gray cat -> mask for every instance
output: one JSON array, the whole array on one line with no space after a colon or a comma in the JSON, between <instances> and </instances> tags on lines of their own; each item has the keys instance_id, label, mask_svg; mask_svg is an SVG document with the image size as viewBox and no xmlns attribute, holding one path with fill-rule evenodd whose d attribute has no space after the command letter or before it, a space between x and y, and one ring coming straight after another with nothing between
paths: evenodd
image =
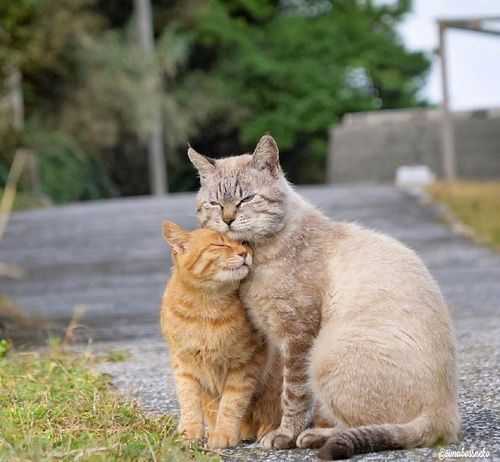
<instances>
[{"instance_id":1,"label":"gray cat","mask_svg":"<svg viewBox=\"0 0 500 462\"><path fill-rule=\"evenodd\" d=\"M201 225L226 234L231 238L249 242L254 249L254 263L251 273L241 286L240 295L254 323L282 353L285 365L282 399L283 416L280 426L263 437L261 444L268 448L321 448L319 456L325 459L347 458L357 453L402 448L412 448L456 441L459 437L460 425L456 396L455 340L447 307L436 283L418 256L411 250L392 238L353 224L332 222L295 192L285 178L280 167L277 144L270 135L262 137L253 153L217 160L205 157L190 148L188 154L200 174L201 186L197 200L198 217ZM315 422L322 422L321 426L307 429L314 408Z\"/></svg>"}]
</instances>

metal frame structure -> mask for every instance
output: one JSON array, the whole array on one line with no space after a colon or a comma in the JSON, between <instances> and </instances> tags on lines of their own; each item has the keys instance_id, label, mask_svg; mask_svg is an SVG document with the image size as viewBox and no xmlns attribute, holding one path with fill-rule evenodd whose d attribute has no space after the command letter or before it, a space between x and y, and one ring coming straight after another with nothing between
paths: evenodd
<instances>
[{"instance_id":1,"label":"metal frame structure","mask_svg":"<svg viewBox=\"0 0 500 462\"><path fill-rule=\"evenodd\" d=\"M456 180L457 174L454 133L452 116L450 111L449 78L447 68L446 37L446 30L453 29L474 32L496 36L500 36L500 29L496 29L489 27L487 23L500 22L500 16L486 16L482 17L477 17L451 20L449 19L439 19L437 22L439 34L439 47L438 52L440 56L442 91L443 98L442 101L442 157L444 177L448 180Z\"/></svg>"}]
</instances>

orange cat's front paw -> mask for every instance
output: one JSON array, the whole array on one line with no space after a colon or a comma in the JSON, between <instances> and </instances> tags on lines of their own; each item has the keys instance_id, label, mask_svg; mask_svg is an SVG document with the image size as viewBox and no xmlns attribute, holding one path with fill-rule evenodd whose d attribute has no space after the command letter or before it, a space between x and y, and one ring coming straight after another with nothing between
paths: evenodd
<instances>
[{"instance_id":1,"label":"orange cat's front paw","mask_svg":"<svg viewBox=\"0 0 500 462\"><path fill-rule=\"evenodd\" d=\"M177 430L182 436L185 439L191 441L199 441L203 439L204 435L204 427L202 423L180 423Z\"/></svg>"},{"instance_id":2,"label":"orange cat's front paw","mask_svg":"<svg viewBox=\"0 0 500 462\"><path fill-rule=\"evenodd\" d=\"M240 441L240 436L237 434L233 434L233 435L221 432L216 431L209 435L208 442L207 444L208 448L213 449L219 448L219 449L231 447L236 446Z\"/></svg>"}]
</instances>

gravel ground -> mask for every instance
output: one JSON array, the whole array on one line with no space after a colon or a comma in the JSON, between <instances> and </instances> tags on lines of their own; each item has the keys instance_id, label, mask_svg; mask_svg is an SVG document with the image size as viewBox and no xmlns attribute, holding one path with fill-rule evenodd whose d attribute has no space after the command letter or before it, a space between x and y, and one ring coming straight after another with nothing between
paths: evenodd
<instances>
[{"instance_id":1,"label":"gravel ground","mask_svg":"<svg viewBox=\"0 0 500 462\"><path fill-rule=\"evenodd\" d=\"M498 348L500 336L500 318L485 326L482 320L456 323L459 345L460 406L464 427L464 439L460 443L449 447L455 449L487 449L491 456L485 460L500 460L500 401L498 395L500 384L500 349ZM168 364L168 353L162 339L142 339L131 342L111 342L97 346L98 350L128 351L129 360L123 362L103 364L100 369L113 377L113 382L121 392L138 400L145 409L153 413L166 413L178 416L178 407L175 396L173 376ZM314 451L299 450L285 451L265 451L253 445L246 445L230 451L223 451L225 461L310 461L317 460ZM426 460L439 457L439 450L419 449L410 451L393 451L356 457L352 460ZM472 334L471 331L481 331L481 334Z\"/></svg>"},{"instance_id":2,"label":"gravel ground","mask_svg":"<svg viewBox=\"0 0 500 462\"><path fill-rule=\"evenodd\" d=\"M131 355L125 362L103 364L103 370L112 375L114 384L126 395L139 400L147 411L177 414L177 406L167 352L160 336L158 322L158 304L168 272L168 252L160 237L160 221L167 217L185 226L194 226L194 196L178 195L168 199L145 198L95 203L15 214L0 248L2 261L22 266L28 276L18 281L0 280L0 292L10 297L31 316L42 318L57 325L64 325L71 317L76 304L87 307L82 322L87 326L82 337L94 339L91 348L95 350L127 350ZM459 444L447 449L484 450L490 453L484 460L500 460L500 256L453 233L441 223L436 211L390 186L348 185L331 188L303 188L302 192L334 219L355 221L388 233L408 244L420 254L438 280L453 310L459 347L460 403L464 426L464 440ZM224 453L224 459L230 461L301 461L316 460L313 452L300 450L284 451L264 451L249 444ZM359 456L355 460L426 460L439 457L441 450L421 449L409 451L397 451Z\"/></svg>"}]
</instances>

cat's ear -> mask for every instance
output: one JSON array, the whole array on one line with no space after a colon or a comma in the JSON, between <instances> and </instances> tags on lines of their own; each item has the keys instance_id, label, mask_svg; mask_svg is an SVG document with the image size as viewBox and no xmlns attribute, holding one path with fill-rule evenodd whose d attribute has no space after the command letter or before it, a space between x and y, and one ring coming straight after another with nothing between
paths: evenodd
<instances>
[{"instance_id":1,"label":"cat's ear","mask_svg":"<svg viewBox=\"0 0 500 462\"><path fill-rule=\"evenodd\" d=\"M164 221L162 225L163 236L171 248L173 253L183 253L186 249L187 244L188 240L188 232L178 225L172 222Z\"/></svg>"},{"instance_id":2,"label":"cat's ear","mask_svg":"<svg viewBox=\"0 0 500 462\"><path fill-rule=\"evenodd\" d=\"M205 180L209 175L215 171L215 160L203 155L199 153L195 150L188 144L188 156L192 164L195 166L199 173L201 180Z\"/></svg>"},{"instance_id":3,"label":"cat's ear","mask_svg":"<svg viewBox=\"0 0 500 462\"><path fill-rule=\"evenodd\" d=\"M253 153L253 160L254 164L258 169L263 170L268 169L275 177L279 171L280 166L279 163L279 151L277 143L271 135L267 134L261 137Z\"/></svg>"}]
</instances>

